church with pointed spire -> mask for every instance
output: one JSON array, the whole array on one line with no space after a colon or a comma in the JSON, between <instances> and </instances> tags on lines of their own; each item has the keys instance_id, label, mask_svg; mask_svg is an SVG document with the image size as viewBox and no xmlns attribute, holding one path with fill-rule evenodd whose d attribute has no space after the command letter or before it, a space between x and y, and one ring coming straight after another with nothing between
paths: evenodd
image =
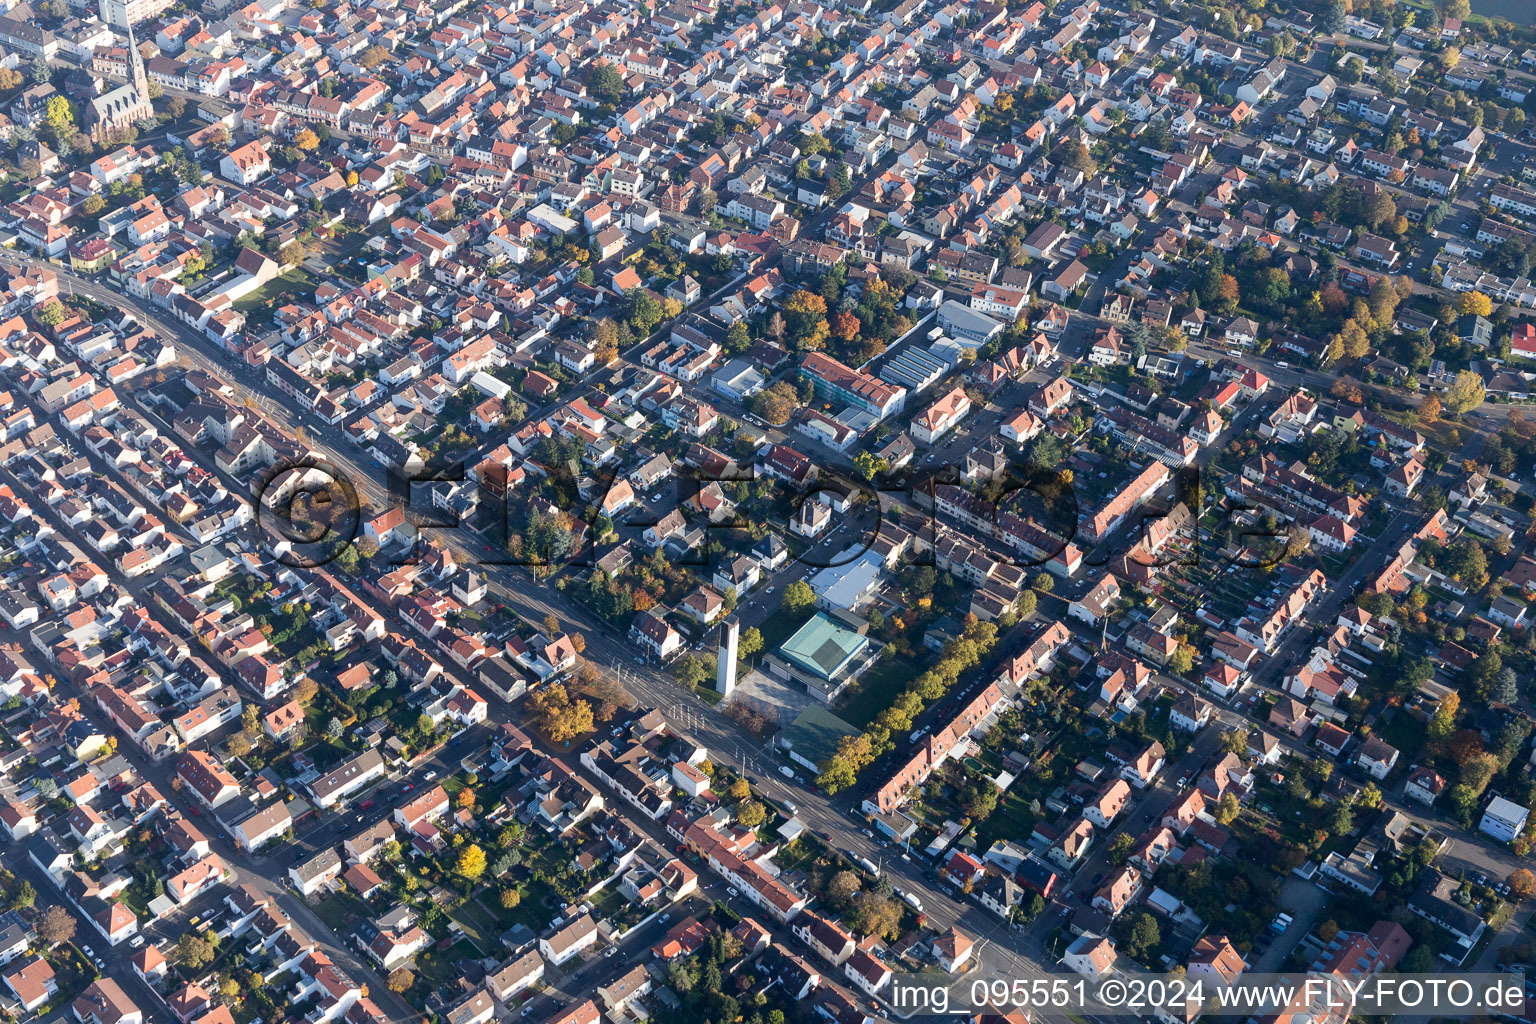
<instances>
[{"instance_id":1,"label":"church with pointed spire","mask_svg":"<svg viewBox=\"0 0 1536 1024\"><path fill-rule=\"evenodd\" d=\"M92 99L87 112L87 126L91 139L98 144L112 141L113 134L123 128L135 125L154 116L149 83L142 56L137 47L132 25L127 25L129 76L128 81Z\"/></svg>"}]
</instances>

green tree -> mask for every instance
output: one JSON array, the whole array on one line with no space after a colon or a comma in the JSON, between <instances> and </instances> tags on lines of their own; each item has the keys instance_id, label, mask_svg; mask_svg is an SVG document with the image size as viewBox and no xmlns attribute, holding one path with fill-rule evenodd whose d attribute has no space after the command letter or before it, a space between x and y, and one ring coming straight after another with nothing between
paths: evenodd
<instances>
[{"instance_id":1,"label":"green tree","mask_svg":"<svg viewBox=\"0 0 1536 1024\"><path fill-rule=\"evenodd\" d=\"M825 194L829 201L835 202L847 193L851 184L851 180L848 168L846 164L839 162L834 172L828 179L825 186Z\"/></svg>"},{"instance_id":2,"label":"green tree","mask_svg":"<svg viewBox=\"0 0 1536 1024\"><path fill-rule=\"evenodd\" d=\"M64 306L57 299L48 301L37 314L38 322L48 327L56 327L65 320L67 314Z\"/></svg>"},{"instance_id":3,"label":"green tree","mask_svg":"<svg viewBox=\"0 0 1536 1024\"><path fill-rule=\"evenodd\" d=\"M712 678L713 674L704 659L698 655L690 653L681 658L674 664L673 671L677 679L687 687L702 687Z\"/></svg>"},{"instance_id":4,"label":"green tree","mask_svg":"<svg viewBox=\"0 0 1536 1024\"><path fill-rule=\"evenodd\" d=\"M996 808L997 800L997 791L990 781L984 780L976 786L968 788L962 796L962 805L967 816L974 822L982 821L988 818Z\"/></svg>"},{"instance_id":5,"label":"green tree","mask_svg":"<svg viewBox=\"0 0 1536 1024\"><path fill-rule=\"evenodd\" d=\"M796 580L785 587L781 599L781 608L792 615L810 609L815 604L815 595L809 584L803 580Z\"/></svg>"},{"instance_id":6,"label":"green tree","mask_svg":"<svg viewBox=\"0 0 1536 1024\"><path fill-rule=\"evenodd\" d=\"M360 570L360 558L355 545L349 543L340 549L335 560L338 568L346 575L355 576Z\"/></svg>"},{"instance_id":7,"label":"green tree","mask_svg":"<svg viewBox=\"0 0 1536 1024\"><path fill-rule=\"evenodd\" d=\"M726 332L725 343L725 349L732 354L738 354L745 351L750 347L751 341L750 333L745 322L739 320L732 323Z\"/></svg>"},{"instance_id":8,"label":"green tree","mask_svg":"<svg viewBox=\"0 0 1536 1024\"><path fill-rule=\"evenodd\" d=\"M842 870L834 874L828 883L825 896L835 907L842 908L849 906L862 889L862 885L858 875L848 870Z\"/></svg>"},{"instance_id":9,"label":"green tree","mask_svg":"<svg viewBox=\"0 0 1536 1024\"><path fill-rule=\"evenodd\" d=\"M888 461L867 451L861 451L854 456L853 465L856 473L864 479L868 481L888 469Z\"/></svg>"},{"instance_id":10,"label":"green tree","mask_svg":"<svg viewBox=\"0 0 1536 1024\"><path fill-rule=\"evenodd\" d=\"M1505 665L1496 676L1490 694L1490 699L1496 702L1513 705L1519 696L1519 687L1518 678L1513 668Z\"/></svg>"},{"instance_id":11,"label":"green tree","mask_svg":"<svg viewBox=\"0 0 1536 1024\"><path fill-rule=\"evenodd\" d=\"M798 395L793 384L787 381L780 381L751 398L750 407L753 413L771 425L778 426L786 424L800 404Z\"/></svg>"},{"instance_id":12,"label":"green tree","mask_svg":"<svg viewBox=\"0 0 1536 1024\"><path fill-rule=\"evenodd\" d=\"M189 931L183 933L178 941L178 960L184 965L194 971L210 963L216 953L212 945L207 939Z\"/></svg>"},{"instance_id":13,"label":"green tree","mask_svg":"<svg viewBox=\"0 0 1536 1024\"><path fill-rule=\"evenodd\" d=\"M69 139L74 130L74 117L68 100L62 95L54 95L47 101L45 120L47 126L57 143Z\"/></svg>"},{"instance_id":14,"label":"green tree","mask_svg":"<svg viewBox=\"0 0 1536 1024\"><path fill-rule=\"evenodd\" d=\"M1330 34L1335 34L1343 31L1346 27L1347 15L1347 9L1343 0L1330 0L1323 21L1323 30Z\"/></svg>"},{"instance_id":15,"label":"green tree","mask_svg":"<svg viewBox=\"0 0 1536 1024\"><path fill-rule=\"evenodd\" d=\"M857 897L847 915L848 923L861 935L876 935L887 940L893 940L900 935L901 905L891 898L874 892L864 892Z\"/></svg>"},{"instance_id":16,"label":"green tree","mask_svg":"<svg viewBox=\"0 0 1536 1024\"><path fill-rule=\"evenodd\" d=\"M625 318L637 336L642 338L648 336L662 319L663 313L660 303L647 289L638 287L630 290L625 296L624 307L626 311Z\"/></svg>"},{"instance_id":17,"label":"green tree","mask_svg":"<svg viewBox=\"0 0 1536 1024\"><path fill-rule=\"evenodd\" d=\"M818 765L820 770L815 782L817 787L829 794L834 794L853 785L857 780L857 773L853 766L846 758L839 755L831 755Z\"/></svg>"},{"instance_id":18,"label":"green tree","mask_svg":"<svg viewBox=\"0 0 1536 1024\"><path fill-rule=\"evenodd\" d=\"M1488 576L1487 557L1480 544L1470 536L1463 536L1443 551L1436 562L1436 568L1474 590L1480 589L1486 584ZM1489 683L1502 666L1483 661L1478 667L1489 673Z\"/></svg>"},{"instance_id":19,"label":"green tree","mask_svg":"<svg viewBox=\"0 0 1536 1024\"><path fill-rule=\"evenodd\" d=\"M1125 935L1125 950L1131 957L1139 959L1144 958L1160 944L1161 938L1159 926L1150 913L1142 912L1133 919Z\"/></svg>"},{"instance_id":20,"label":"green tree","mask_svg":"<svg viewBox=\"0 0 1536 1024\"><path fill-rule=\"evenodd\" d=\"M478 844L469 844L461 849L455 863L455 872L471 881L476 881L484 874L487 863L485 853Z\"/></svg>"},{"instance_id":21,"label":"green tree","mask_svg":"<svg viewBox=\"0 0 1536 1024\"><path fill-rule=\"evenodd\" d=\"M1470 370L1464 370L1459 372L1446 392L1442 401L1442 407L1453 416L1459 417L1481 405L1485 399L1486 393L1483 381L1480 375Z\"/></svg>"},{"instance_id":22,"label":"green tree","mask_svg":"<svg viewBox=\"0 0 1536 1024\"><path fill-rule=\"evenodd\" d=\"M604 61L598 61L592 65L587 78L587 85L595 97L604 103L617 104L624 96L624 81L622 76L613 65Z\"/></svg>"},{"instance_id":23,"label":"green tree","mask_svg":"<svg viewBox=\"0 0 1536 1024\"><path fill-rule=\"evenodd\" d=\"M1459 694L1452 690L1439 703L1427 726L1427 738L1432 745L1440 744L1447 740L1454 731L1456 718L1459 710Z\"/></svg>"}]
</instances>

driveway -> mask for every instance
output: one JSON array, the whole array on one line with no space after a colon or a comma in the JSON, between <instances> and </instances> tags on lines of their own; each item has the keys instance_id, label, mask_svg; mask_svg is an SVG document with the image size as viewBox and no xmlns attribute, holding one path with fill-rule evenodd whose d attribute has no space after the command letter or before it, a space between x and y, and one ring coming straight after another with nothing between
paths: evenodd
<instances>
[{"instance_id":1,"label":"driveway","mask_svg":"<svg viewBox=\"0 0 1536 1024\"><path fill-rule=\"evenodd\" d=\"M1278 903L1292 918L1290 925L1277 937L1266 951L1249 966L1252 973L1278 973L1291 953L1311 929L1327 901L1327 895L1318 885L1289 874L1282 885Z\"/></svg>"}]
</instances>

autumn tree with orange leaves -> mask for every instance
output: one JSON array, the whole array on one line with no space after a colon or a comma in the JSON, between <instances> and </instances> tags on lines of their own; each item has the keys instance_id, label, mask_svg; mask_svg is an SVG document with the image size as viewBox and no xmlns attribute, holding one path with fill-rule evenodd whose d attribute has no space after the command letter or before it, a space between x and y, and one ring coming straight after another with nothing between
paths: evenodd
<instances>
[{"instance_id":1,"label":"autumn tree with orange leaves","mask_svg":"<svg viewBox=\"0 0 1536 1024\"><path fill-rule=\"evenodd\" d=\"M851 312L843 311L833 315L830 322L832 335L842 341L847 342L851 341L859 335L862 326L858 317Z\"/></svg>"}]
</instances>

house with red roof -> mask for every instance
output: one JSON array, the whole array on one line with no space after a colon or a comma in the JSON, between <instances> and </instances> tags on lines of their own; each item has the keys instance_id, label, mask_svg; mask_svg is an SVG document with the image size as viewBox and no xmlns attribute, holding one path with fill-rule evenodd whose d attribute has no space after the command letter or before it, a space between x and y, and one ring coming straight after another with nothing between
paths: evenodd
<instances>
[{"instance_id":1,"label":"house with red roof","mask_svg":"<svg viewBox=\"0 0 1536 1024\"><path fill-rule=\"evenodd\" d=\"M1511 354L1536 360L1536 324L1529 322L1523 322L1515 326L1511 338Z\"/></svg>"}]
</instances>

